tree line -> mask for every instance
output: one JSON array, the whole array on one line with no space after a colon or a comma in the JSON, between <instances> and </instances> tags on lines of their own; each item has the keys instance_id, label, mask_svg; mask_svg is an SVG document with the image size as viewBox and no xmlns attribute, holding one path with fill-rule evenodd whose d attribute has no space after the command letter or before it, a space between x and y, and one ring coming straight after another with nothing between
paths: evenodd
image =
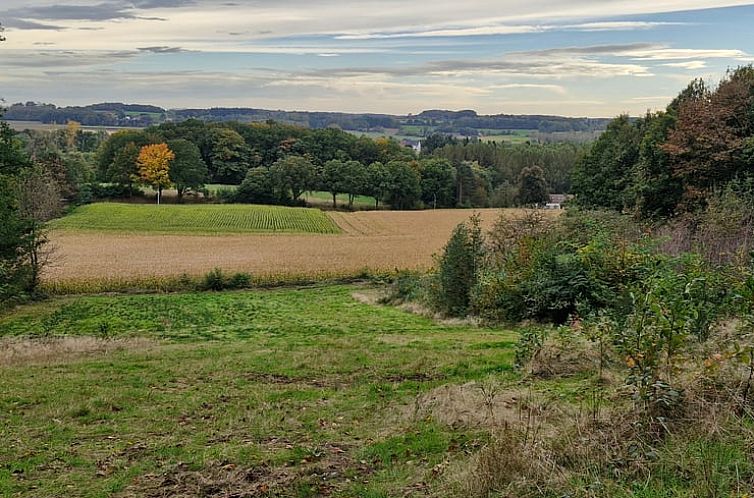
<instances>
[{"instance_id":1,"label":"tree line","mask_svg":"<svg viewBox=\"0 0 754 498\"><path fill-rule=\"evenodd\" d=\"M505 146L451 140L439 148L432 146L439 138L427 138L428 153L420 155L392 139L356 136L334 128L310 129L273 122L245 124L239 123L206 123L195 119L176 123L167 123L142 130L129 130L115 133L102 143L96 155L98 180L120 186L126 195L131 195L141 176L138 159L141 150L148 145L163 144L176 156L170 161L168 177L181 199L187 191L199 192L206 183L238 186L236 193L226 195L225 201L273 204L298 204L307 191L322 191L331 193L335 206L339 194L347 195L350 208L356 196L372 196L378 208L381 203L396 209L507 206L545 202L549 192L567 191L569 172L580 149L575 145L549 145Z\"/></svg>"},{"instance_id":2,"label":"tree line","mask_svg":"<svg viewBox=\"0 0 754 498\"><path fill-rule=\"evenodd\" d=\"M733 189L750 194L754 188L754 67L747 65L730 71L717 86L711 87L701 80L694 80L662 111L650 113L639 119L620 116L613 120L573 171L573 190L579 205L589 208L603 208L634 213L643 218L655 219L671 217L703 210L715 192L725 189Z\"/></svg>"}]
</instances>

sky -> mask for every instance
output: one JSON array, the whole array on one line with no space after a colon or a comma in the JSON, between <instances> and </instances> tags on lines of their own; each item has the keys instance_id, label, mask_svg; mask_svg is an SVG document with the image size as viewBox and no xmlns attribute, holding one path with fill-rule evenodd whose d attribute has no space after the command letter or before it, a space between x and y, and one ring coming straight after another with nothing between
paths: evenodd
<instances>
[{"instance_id":1,"label":"sky","mask_svg":"<svg viewBox=\"0 0 754 498\"><path fill-rule=\"evenodd\" d=\"M153 104L169 108L206 107L251 107L271 109L409 114L428 109L473 109L482 114L549 114L573 116L608 117L626 112L635 115L663 107L695 77L714 84L732 67L754 62L754 1L693 0L251 0L0 0L0 18L7 40L0 45L0 95L8 103L32 101L69 105L114 102Z\"/></svg>"}]
</instances>

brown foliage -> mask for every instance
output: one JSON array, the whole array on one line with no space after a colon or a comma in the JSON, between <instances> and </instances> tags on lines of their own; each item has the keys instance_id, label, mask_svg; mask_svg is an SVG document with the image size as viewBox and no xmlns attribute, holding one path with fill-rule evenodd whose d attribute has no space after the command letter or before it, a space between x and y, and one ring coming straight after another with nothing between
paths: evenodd
<instances>
[{"instance_id":1,"label":"brown foliage","mask_svg":"<svg viewBox=\"0 0 754 498\"><path fill-rule=\"evenodd\" d=\"M685 186L684 199L687 207L692 207L704 199L716 185L729 180L741 169L747 140L754 131L754 117L751 110L754 105L754 68L745 67L732 72L713 92L701 91L681 101L678 107L676 125L662 148L669 156L673 175L681 179Z\"/></svg>"}]
</instances>

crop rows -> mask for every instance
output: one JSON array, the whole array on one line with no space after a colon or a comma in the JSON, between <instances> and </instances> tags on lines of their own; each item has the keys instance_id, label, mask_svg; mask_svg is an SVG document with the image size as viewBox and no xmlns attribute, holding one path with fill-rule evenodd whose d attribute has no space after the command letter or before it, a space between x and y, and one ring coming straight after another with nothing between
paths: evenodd
<instances>
[{"instance_id":1,"label":"crop rows","mask_svg":"<svg viewBox=\"0 0 754 498\"><path fill-rule=\"evenodd\" d=\"M339 233L340 229L324 212L312 209L248 205L141 205L110 203L101 203L80 207L70 215L55 222L52 228L67 231L74 230L120 232L195 233L309 233L326 234Z\"/></svg>"}]
</instances>

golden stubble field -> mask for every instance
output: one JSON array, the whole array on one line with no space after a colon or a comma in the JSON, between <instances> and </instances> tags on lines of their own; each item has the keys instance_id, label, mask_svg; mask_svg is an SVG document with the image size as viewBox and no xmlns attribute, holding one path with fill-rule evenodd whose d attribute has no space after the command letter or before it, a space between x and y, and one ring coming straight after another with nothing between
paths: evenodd
<instances>
[{"instance_id":1,"label":"golden stubble field","mask_svg":"<svg viewBox=\"0 0 754 498\"><path fill-rule=\"evenodd\" d=\"M46 280L54 282L174 276L185 274L198 276L217 267L227 271L241 271L263 276L331 274L350 274L366 269L377 271L401 269L425 269L432 265L434 256L446 243L454 227L467 219L475 212L480 213L485 229L490 228L501 215L515 216L516 210L485 209L481 210L389 211L372 211L349 213L329 213L345 233L335 235L301 234L184 235L134 234L105 232L55 231L50 235L54 251L53 262L46 272Z\"/></svg>"}]
</instances>

